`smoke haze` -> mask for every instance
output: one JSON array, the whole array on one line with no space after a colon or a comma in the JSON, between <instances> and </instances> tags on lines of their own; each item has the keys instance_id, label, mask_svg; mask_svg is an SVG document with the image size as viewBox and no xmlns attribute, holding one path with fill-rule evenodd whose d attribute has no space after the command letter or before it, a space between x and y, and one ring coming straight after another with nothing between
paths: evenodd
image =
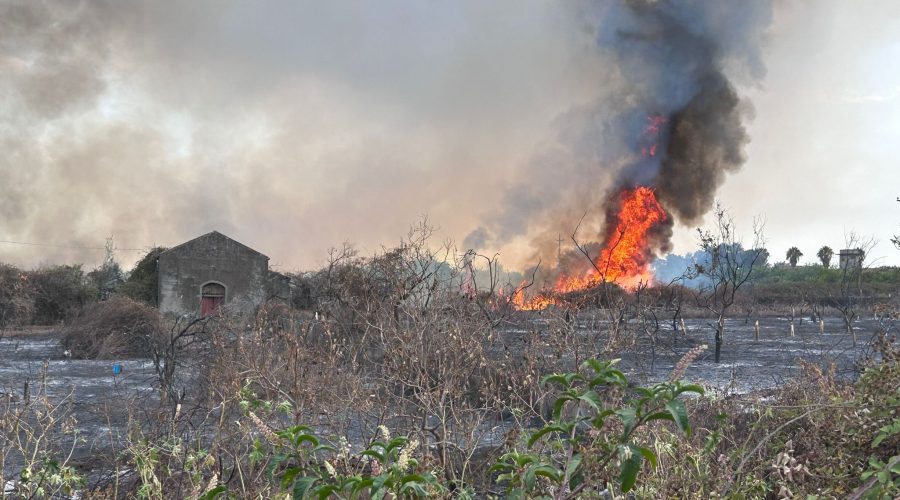
<instances>
[{"instance_id":1,"label":"smoke haze","mask_svg":"<svg viewBox=\"0 0 900 500\"><path fill-rule=\"evenodd\" d=\"M566 238L584 214L585 240L600 239L608 196L620 186L650 182L667 208L684 224L699 224L718 188L747 158L749 104L738 90L760 83L773 13L768 2L618 2L466 1L443 4L390 0L376 4L346 2L228 1L157 2L0 0L0 240L60 245L41 248L0 244L0 261L30 266L46 262L100 263L103 252L76 247L101 247L109 234L123 247L171 246L215 228L263 252L286 269L319 265L328 247L350 240L366 251L395 241L423 214L465 247L502 250L507 267L523 266L556 254L559 234ZM665 150L649 159L640 155L650 115L669 117L659 139ZM127 265L142 254L125 250L120 257Z\"/></svg>"},{"instance_id":2,"label":"smoke haze","mask_svg":"<svg viewBox=\"0 0 900 500\"><path fill-rule=\"evenodd\" d=\"M554 116L595 92L583 65L593 57L580 40L577 15L544 3L466 2L449 7L402 0L371 4L328 2L271 2L261 9L257 2L224 1L172 2L26 1L0 3L0 139L5 153L0 160L0 239L99 248L112 233L120 246L172 245L215 228L271 255L273 261L289 267L314 265L328 247L349 239L369 249L395 241L425 212L447 235L464 234L476 225L477 212L546 133ZM98 262L103 252L49 247L39 249L4 246L2 260L32 264L37 260Z\"/></svg>"}]
</instances>

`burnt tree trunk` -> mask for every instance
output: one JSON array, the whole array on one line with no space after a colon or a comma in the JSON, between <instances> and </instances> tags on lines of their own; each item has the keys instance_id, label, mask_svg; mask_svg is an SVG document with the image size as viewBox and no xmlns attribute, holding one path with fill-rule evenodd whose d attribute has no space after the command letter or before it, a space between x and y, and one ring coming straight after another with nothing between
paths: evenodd
<instances>
[{"instance_id":1,"label":"burnt tree trunk","mask_svg":"<svg viewBox=\"0 0 900 500\"><path fill-rule=\"evenodd\" d=\"M725 326L724 315L720 314L716 324L715 341L715 363L719 363L721 356L721 347L723 342L724 326Z\"/></svg>"}]
</instances>

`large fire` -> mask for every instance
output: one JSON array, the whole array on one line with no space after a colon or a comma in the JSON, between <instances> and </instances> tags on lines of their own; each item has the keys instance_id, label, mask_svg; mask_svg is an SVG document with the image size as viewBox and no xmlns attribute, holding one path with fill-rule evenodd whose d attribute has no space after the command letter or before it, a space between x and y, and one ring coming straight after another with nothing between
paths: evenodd
<instances>
[{"instance_id":1,"label":"large fire","mask_svg":"<svg viewBox=\"0 0 900 500\"><path fill-rule=\"evenodd\" d=\"M593 288L603 282L614 283L625 288L634 289L642 283L649 284L653 277L649 267L652 260L650 234L653 228L667 220L668 215L657 199L654 190L645 186L622 190L614 212L615 226L609 229L603 249L586 272L578 274L568 273L562 270L551 289L543 289L526 299L525 283L519 286L513 294L512 303L519 310L540 310L552 305L562 304L561 295ZM662 115L647 116L647 123L638 141L640 153L643 158L657 157L658 140L668 120Z\"/></svg>"},{"instance_id":2,"label":"large fire","mask_svg":"<svg viewBox=\"0 0 900 500\"><path fill-rule=\"evenodd\" d=\"M526 310L538 310L560 303L559 295L593 288L602 282L610 282L626 288L636 288L639 284L652 282L652 274L649 267L651 262L650 245L650 233L653 228L666 220L668 216L651 188L642 186L636 188L623 190L620 194L615 226L609 232L603 248L588 271L580 275L560 274L551 290L542 290L532 298L525 298L524 286L520 286L514 294L512 302L517 309Z\"/></svg>"}]
</instances>

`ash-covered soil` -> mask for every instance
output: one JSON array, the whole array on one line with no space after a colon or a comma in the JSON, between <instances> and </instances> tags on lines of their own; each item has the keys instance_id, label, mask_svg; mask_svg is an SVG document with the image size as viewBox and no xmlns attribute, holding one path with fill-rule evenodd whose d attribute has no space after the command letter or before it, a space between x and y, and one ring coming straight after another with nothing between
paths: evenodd
<instances>
[{"instance_id":1,"label":"ash-covered soil","mask_svg":"<svg viewBox=\"0 0 900 500\"><path fill-rule=\"evenodd\" d=\"M158 393L154 388L155 373L149 360L114 361L110 360L78 360L68 359L60 342L61 336L51 332L41 332L33 335L14 335L0 339L0 403L3 411L14 411L22 406L27 398L35 408L45 408L44 400L52 406L63 405L63 410L75 417L71 431L64 434L56 433L52 437L65 439L57 445L68 452L75 438L79 440L73 454L74 461L96 459L99 453L114 453L118 450L127 425L129 409L140 408L147 400L158 401ZM113 370L116 364L121 366L118 374ZM16 463L7 463L9 467L15 468Z\"/></svg>"},{"instance_id":2,"label":"ash-covered soil","mask_svg":"<svg viewBox=\"0 0 900 500\"><path fill-rule=\"evenodd\" d=\"M857 343L855 347L840 318L826 318L824 335L817 322L794 320L794 336L790 337L790 318L767 317L759 319L760 331L759 340L754 339L755 320L734 319L728 320L721 362L716 364L713 358L713 330L708 319L685 319L686 331L672 330L671 323L661 323L654 339L644 334L638 342L615 356L622 358L621 365L635 383L648 383L666 379L677 362L689 349L707 343L710 348L686 370L683 380L704 384L712 390L722 393L745 393L779 386L799 373L801 368L800 360L822 364L834 362L838 375L854 377L856 363L869 353L870 340L886 327L873 318L856 321ZM153 367L149 360L71 360L66 357L58 334L46 330L30 335L6 336L0 340L0 397L5 404L20 404L28 391L28 397L35 398L45 393L50 401L69 404L77 421L77 436L85 440L75 456L87 459L92 455L112 453L117 449L128 420L127 410L154 407L158 400ZM519 343L553 335L548 322L536 314L524 328L510 328L503 331L500 344L514 351ZM574 326L577 335L591 335L606 328L598 314L593 317L583 314ZM592 357L611 357L599 349ZM121 373L114 373L115 364L121 365Z\"/></svg>"},{"instance_id":3,"label":"ash-covered soil","mask_svg":"<svg viewBox=\"0 0 900 500\"><path fill-rule=\"evenodd\" d=\"M824 333L820 333L820 323L805 319L782 317L759 317L759 338L755 339L756 319L747 320L740 318L727 320L720 363L714 362L714 319L694 318L684 320L685 330L678 321L674 330L671 321L660 321L658 331L653 327L653 336L645 332L639 333L636 343L622 347L620 352L612 354L605 352L605 340L597 341L594 353L582 353L582 357L621 358L620 366L634 382L645 384L667 379L678 360L692 348L705 344L709 347L684 373L682 380L704 384L713 389L728 393L745 393L779 386L801 372L801 360L822 365L834 364L838 376L852 378L855 374L858 361L871 353L870 344L873 337L891 327L875 319L865 319L854 322L857 340L855 346L841 319L836 317L824 319ZM504 334L506 347L515 350L517 344L534 341L534 334L549 344L548 336L555 334L539 316L527 328L511 329ZM579 335L590 336L599 331L603 336L609 328L601 313L579 315L575 328ZM791 323L795 331L791 337Z\"/></svg>"},{"instance_id":4,"label":"ash-covered soil","mask_svg":"<svg viewBox=\"0 0 900 500\"><path fill-rule=\"evenodd\" d=\"M709 319L693 319L685 321L687 334L673 334L671 328L661 330L658 335L655 361L649 354L649 342L643 342L637 351L623 356L623 364L643 380L661 380L668 377L677 361L692 347L706 343L710 347L685 372L683 379L693 382L701 382L722 391L742 393L779 386L798 375L802 369L800 361L826 365L833 363L838 376L852 378L857 372L857 363L865 356L871 354L870 341L884 327L878 320L861 320L854 323L857 340L854 347L853 339L839 318L824 319L824 333L820 332L819 322L793 320L795 335L791 336L791 318L759 318L759 338L755 339L755 320L746 322L742 319L727 320L720 363L714 362L714 330Z\"/></svg>"}]
</instances>

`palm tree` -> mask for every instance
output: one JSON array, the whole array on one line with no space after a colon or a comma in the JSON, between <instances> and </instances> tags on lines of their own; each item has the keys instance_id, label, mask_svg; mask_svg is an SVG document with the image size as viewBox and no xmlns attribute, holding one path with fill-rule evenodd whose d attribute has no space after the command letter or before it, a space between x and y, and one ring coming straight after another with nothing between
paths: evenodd
<instances>
[{"instance_id":1,"label":"palm tree","mask_svg":"<svg viewBox=\"0 0 900 500\"><path fill-rule=\"evenodd\" d=\"M821 262L824 268L829 268L831 259L834 253L828 245L821 247L817 253L818 258Z\"/></svg>"},{"instance_id":2,"label":"palm tree","mask_svg":"<svg viewBox=\"0 0 900 500\"><path fill-rule=\"evenodd\" d=\"M792 247L786 252L786 257L792 267L796 267L798 261L803 254L797 247Z\"/></svg>"},{"instance_id":3,"label":"palm tree","mask_svg":"<svg viewBox=\"0 0 900 500\"><path fill-rule=\"evenodd\" d=\"M896 246L896 248L900 249L900 235L896 235L891 239L892 243ZM898 197L896 202L900 202L900 197Z\"/></svg>"}]
</instances>

